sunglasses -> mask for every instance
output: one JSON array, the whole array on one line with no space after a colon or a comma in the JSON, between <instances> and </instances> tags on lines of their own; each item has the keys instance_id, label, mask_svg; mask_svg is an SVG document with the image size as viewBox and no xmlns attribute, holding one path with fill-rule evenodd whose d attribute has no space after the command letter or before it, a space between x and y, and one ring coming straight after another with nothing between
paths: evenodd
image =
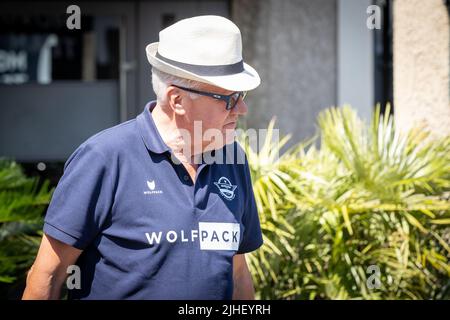
<instances>
[{"instance_id":1,"label":"sunglasses","mask_svg":"<svg viewBox=\"0 0 450 320\"><path fill-rule=\"evenodd\" d=\"M172 84L172 86L189 92L201 95L211 97L218 100L222 100L226 102L226 110L230 110L234 108L237 104L240 98L244 99L247 95L247 91L239 92L233 92L233 93L229 95L225 95L207 92L201 91L196 90L179 86L175 85Z\"/></svg>"}]
</instances>

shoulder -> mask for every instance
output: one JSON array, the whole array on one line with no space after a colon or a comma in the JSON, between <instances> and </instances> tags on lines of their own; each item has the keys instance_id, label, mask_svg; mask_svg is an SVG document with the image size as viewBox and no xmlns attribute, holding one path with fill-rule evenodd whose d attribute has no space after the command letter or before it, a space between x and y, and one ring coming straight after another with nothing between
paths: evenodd
<instances>
[{"instance_id":1,"label":"shoulder","mask_svg":"<svg viewBox=\"0 0 450 320\"><path fill-rule=\"evenodd\" d=\"M90 137L81 144L78 147L72 154L66 162L66 166L76 158L86 158L91 160L111 163L113 159L117 158L122 151L123 153L125 149L129 150L132 146L132 145L140 142L139 136L136 127L136 119L133 119L103 130Z\"/></svg>"},{"instance_id":2,"label":"shoulder","mask_svg":"<svg viewBox=\"0 0 450 320\"><path fill-rule=\"evenodd\" d=\"M109 156L120 150L122 150L127 147L129 147L134 143L141 142L135 138L138 137L138 133L136 129L136 119L133 119L103 130L97 133L90 137L80 145L80 148L86 148L97 152L105 156Z\"/></svg>"}]
</instances>

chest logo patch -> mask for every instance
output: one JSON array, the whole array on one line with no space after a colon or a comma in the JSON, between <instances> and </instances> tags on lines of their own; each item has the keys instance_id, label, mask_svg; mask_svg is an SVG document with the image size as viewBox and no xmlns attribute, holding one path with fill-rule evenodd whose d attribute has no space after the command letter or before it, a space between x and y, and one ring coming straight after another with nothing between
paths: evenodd
<instances>
[{"instance_id":1,"label":"chest logo patch","mask_svg":"<svg viewBox=\"0 0 450 320\"><path fill-rule=\"evenodd\" d=\"M152 181L147 181L147 185L150 190L154 190L155 188L155 182L154 180Z\"/></svg>"},{"instance_id":2,"label":"chest logo patch","mask_svg":"<svg viewBox=\"0 0 450 320\"><path fill-rule=\"evenodd\" d=\"M218 181L213 183L218 187L218 188L221 194L225 199L230 201L234 199L235 195L235 191L237 187L236 185L232 185L228 178L224 177L221 177Z\"/></svg>"},{"instance_id":3,"label":"chest logo patch","mask_svg":"<svg viewBox=\"0 0 450 320\"><path fill-rule=\"evenodd\" d=\"M161 190L155 190L156 185L155 180L151 180L151 181L148 180L146 181L148 190L145 190L144 193L146 195L158 194L162 194L164 192Z\"/></svg>"}]
</instances>

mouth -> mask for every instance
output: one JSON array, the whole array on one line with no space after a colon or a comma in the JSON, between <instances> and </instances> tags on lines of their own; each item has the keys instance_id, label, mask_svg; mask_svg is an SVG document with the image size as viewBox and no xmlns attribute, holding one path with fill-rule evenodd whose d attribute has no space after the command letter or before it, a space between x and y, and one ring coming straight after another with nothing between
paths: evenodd
<instances>
[{"instance_id":1,"label":"mouth","mask_svg":"<svg viewBox=\"0 0 450 320\"><path fill-rule=\"evenodd\" d=\"M232 121L234 122L230 122L224 125L224 128L233 128L233 130L236 126L236 121Z\"/></svg>"},{"instance_id":2,"label":"mouth","mask_svg":"<svg viewBox=\"0 0 450 320\"><path fill-rule=\"evenodd\" d=\"M229 126L231 125L236 126L238 120L237 118L235 119L231 119L230 117L229 122L226 123L225 126Z\"/></svg>"}]
</instances>

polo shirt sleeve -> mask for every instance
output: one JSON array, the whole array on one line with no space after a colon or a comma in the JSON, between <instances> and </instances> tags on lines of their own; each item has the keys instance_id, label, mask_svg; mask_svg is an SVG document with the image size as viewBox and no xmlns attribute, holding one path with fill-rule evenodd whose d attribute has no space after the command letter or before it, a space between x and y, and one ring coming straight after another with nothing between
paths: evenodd
<instances>
[{"instance_id":1,"label":"polo shirt sleeve","mask_svg":"<svg viewBox=\"0 0 450 320\"><path fill-rule=\"evenodd\" d=\"M65 164L63 175L58 184L54 192L44 220L44 232L48 235L62 242L81 250L85 249L100 231L107 217L112 204L112 180L111 173L104 156L91 145L87 144L83 144L71 155Z\"/></svg>"},{"instance_id":2,"label":"polo shirt sleeve","mask_svg":"<svg viewBox=\"0 0 450 320\"><path fill-rule=\"evenodd\" d=\"M258 213L253 190L250 172L247 160L245 157L245 162L244 167L246 183L246 193L247 193L245 209L243 214L242 221L244 228L243 238L238 249L237 254L241 254L246 253L253 251L257 249L263 244L263 240L262 235Z\"/></svg>"}]
</instances>

